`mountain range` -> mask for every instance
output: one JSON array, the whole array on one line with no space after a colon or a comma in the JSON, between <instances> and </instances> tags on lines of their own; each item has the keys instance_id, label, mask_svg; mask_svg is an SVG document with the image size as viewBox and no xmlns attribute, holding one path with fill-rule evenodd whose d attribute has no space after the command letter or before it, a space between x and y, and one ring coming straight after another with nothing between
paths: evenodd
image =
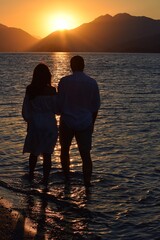
<instances>
[{"instance_id":1,"label":"mountain range","mask_svg":"<svg viewBox=\"0 0 160 240\"><path fill-rule=\"evenodd\" d=\"M97 18L91 22L83 24L75 29L60 31L56 31L50 34L44 38L39 40L27 33L22 30L14 28L10 28L0 24L0 52L13 52L17 51L19 52L23 51L38 52L56 52L60 51L67 52L125 52L155 52L160 53L160 20L156 20L143 16L139 17L130 15L126 13L122 13L114 16L107 15L101 16Z\"/></svg>"},{"instance_id":2,"label":"mountain range","mask_svg":"<svg viewBox=\"0 0 160 240\"><path fill-rule=\"evenodd\" d=\"M20 52L25 51L37 43L38 43L38 39L37 39L21 29L10 27L0 24L0 52Z\"/></svg>"}]
</instances>

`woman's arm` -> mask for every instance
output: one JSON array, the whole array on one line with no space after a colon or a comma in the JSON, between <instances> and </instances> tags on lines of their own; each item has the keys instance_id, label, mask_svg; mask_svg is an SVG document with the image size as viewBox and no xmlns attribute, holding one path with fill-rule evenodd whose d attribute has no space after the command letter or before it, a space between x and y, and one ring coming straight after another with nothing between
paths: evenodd
<instances>
[{"instance_id":1,"label":"woman's arm","mask_svg":"<svg viewBox=\"0 0 160 240\"><path fill-rule=\"evenodd\" d=\"M27 122L29 122L31 118L31 106L29 98L28 94L27 96L26 94L23 101L22 110L22 115L23 119Z\"/></svg>"}]
</instances>

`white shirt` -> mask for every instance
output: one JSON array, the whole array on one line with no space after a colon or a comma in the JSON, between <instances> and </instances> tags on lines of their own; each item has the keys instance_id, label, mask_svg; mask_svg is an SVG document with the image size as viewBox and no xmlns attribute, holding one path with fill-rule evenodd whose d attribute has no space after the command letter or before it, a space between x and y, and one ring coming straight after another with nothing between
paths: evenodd
<instances>
[{"instance_id":1,"label":"white shirt","mask_svg":"<svg viewBox=\"0 0 160 240\"><path fill-rule=\"evenodd\" d=\"M59 83L58 90L58 96L59 100L60 108L61 119L71 128L75 130L82 130L86 128L91 125L93 121L92 116L93 113L98 111L98 110L100 106L100 98L98 86L96 80L93 79L82 72L74 72L73 74L62 78Z\"/></svg>"},{"instance_id":2,"label":"white shirt","mask_svg":"<svg viewBox=\"0 0 160 240\"><path fill-rule=\"evenodd\" d=\"M54 147L56 143L57 139L58 133L57 125L55 116L56 110L56 96L36 96L34 99L30 100L28 95L26 95L24 99L22 110L22 114L24 119L28 124L27 133L25 140L23 151L24 153L27 152L31 153L37 156L44 153L49 153L49 154L53 153Z\"/></svg>"}]
</instances>

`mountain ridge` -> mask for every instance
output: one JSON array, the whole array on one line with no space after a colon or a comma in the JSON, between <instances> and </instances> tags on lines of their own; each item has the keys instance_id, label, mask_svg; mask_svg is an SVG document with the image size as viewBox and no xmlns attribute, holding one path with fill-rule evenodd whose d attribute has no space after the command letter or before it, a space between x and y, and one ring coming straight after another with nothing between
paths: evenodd
<instances>
[{"instance_id":1,"label":"mountain ridge","mask_svg":"<svg viewBox=\"0 0 160 240\"><path fill-rule=\"evenodd\" d=\"M54 32L52 33L44 39L41 40L31 51L58 51L87 52L139 52L160 52L160 41L159 37L160 31L160 20L154 20L150 18L142 16L138 17L132 16L126 13L115 14L113 17L107 14L97 18L91 22L82 24L82 25L74 29L67 31L59 32L61 31Z\"/></svg>"},{"instance_id":2,"label":"mountain ridge","mask_svg":"<svg viewBox=\"0 0 160 240\"><path fill-rule=\"evenodd\" d=\"M31 41L32 43L28 48L26 47L24 51L39 52L56 52L61 51L70 52L160 52L160 20L156 20L143 16L133 16L127 13L120 13L113 16L108 14L100 16L88 23L85 23L76 28L69 30L60 31L56 31L51 33L47 36L39 40L35 39ZM0 24L0 33L5 26Z\"/></svg>"},{"instance_id":3,"label":"mountain ridge","mask_svg":"<svg viewBox=\"0 0 160 240\"><path fill-rule=\"evenodd\" d=\"M0 52L18 52L27 51L27 49L34 45L38 42L38 39L34 37L28 33L23 30L19 28L11 27L6 26L2 24L0 24Z\"/></svg>"}]
</instances>

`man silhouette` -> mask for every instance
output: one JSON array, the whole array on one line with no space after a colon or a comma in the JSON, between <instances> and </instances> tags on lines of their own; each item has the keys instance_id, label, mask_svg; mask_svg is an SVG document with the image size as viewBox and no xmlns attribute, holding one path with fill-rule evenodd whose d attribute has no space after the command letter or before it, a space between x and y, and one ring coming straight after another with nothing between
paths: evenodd
<instances>
[{"instance_id":1,"label":"man silhouette","mask_svg":"<svg viewBox=\"0 0 160 240\"><path fill-rule=\"evenodd\" d=\"M80 56L75 56L71 58L70 64L73 74L63 77L60 81L58 87L58 95L60 107L60 119L59 134L61 149L61 163L64 174L67 180L69 179L70 161L69 152L71 144L73 137L75 137L78 147L82 161L84 183L86 187L90 186L91 177L92 173L92 166L91 153L90 155L92 140L92 136L94 125L100 105L100 98L98 86L96 81L87 75L83 72L84 68L84 59Z\"/></svg>"}]
</instances>

